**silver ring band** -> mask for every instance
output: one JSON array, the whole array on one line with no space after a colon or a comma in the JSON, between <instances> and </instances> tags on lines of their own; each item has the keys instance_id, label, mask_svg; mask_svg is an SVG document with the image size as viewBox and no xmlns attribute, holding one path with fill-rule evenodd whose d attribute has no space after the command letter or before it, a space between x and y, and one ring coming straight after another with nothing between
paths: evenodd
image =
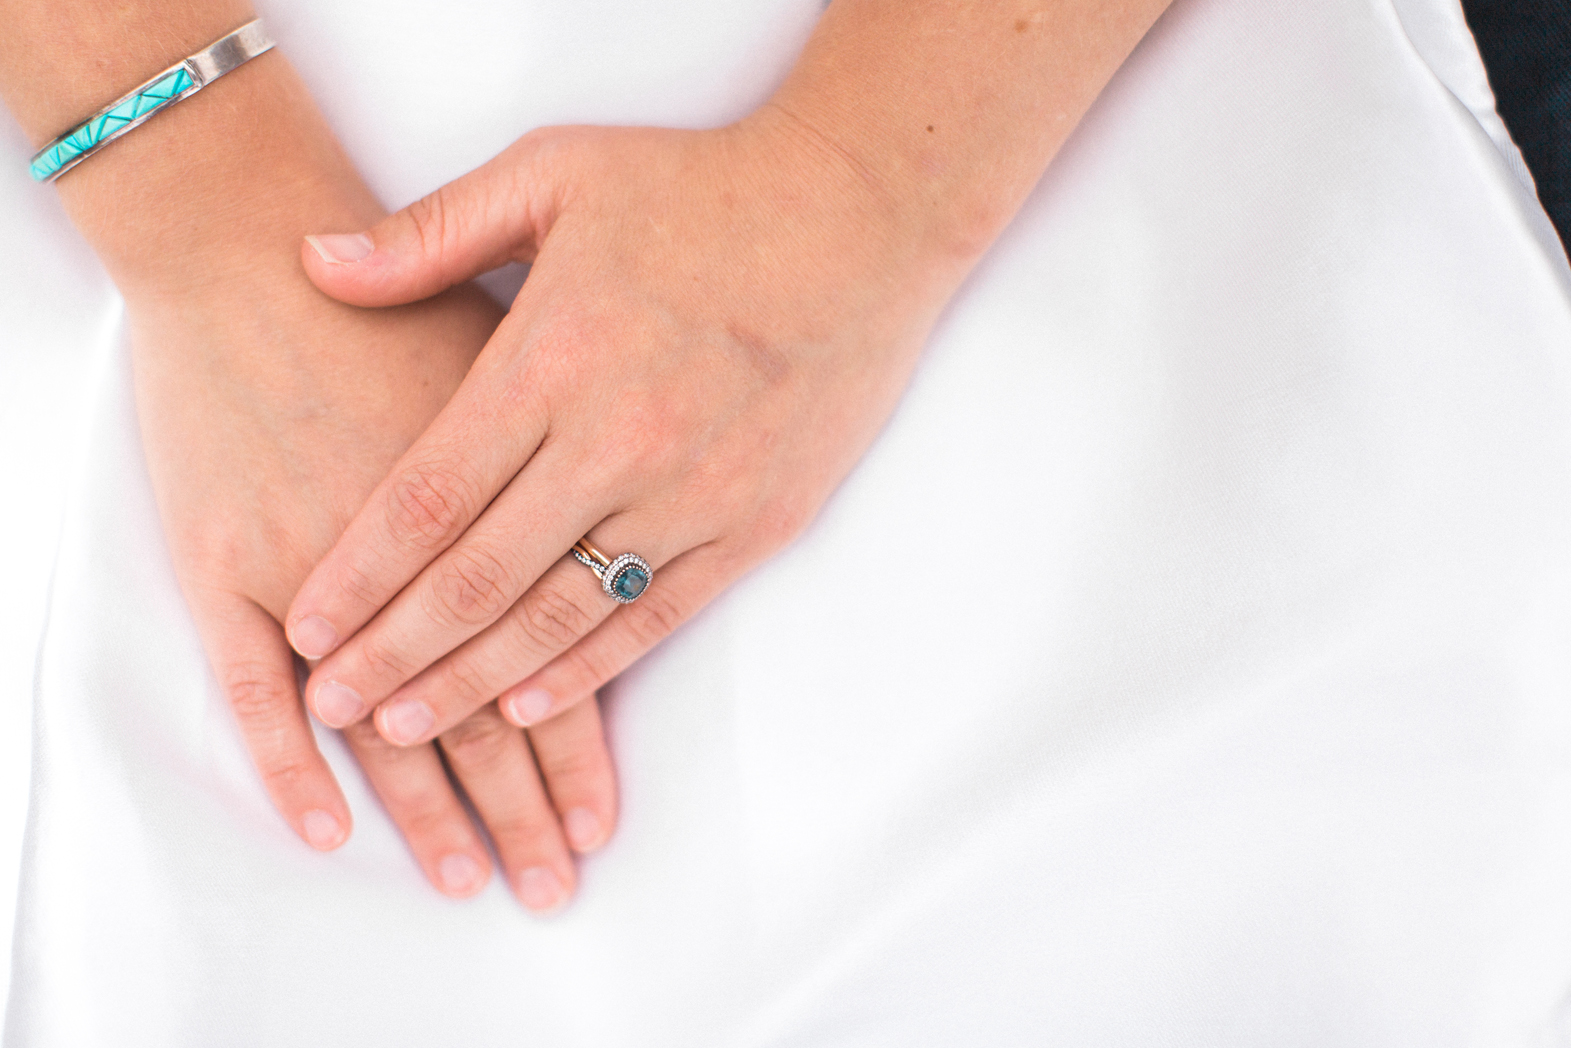
<instances>
[{"instance_id":1,"label":"silver ring band","mask_svg":"<svg viewBox=\"0 0 1571 1048\"><path fill-rule=\"evenodd\" d=\"M585 537L570 550L573 556L592 571L600 581L605 594L621 604L630 604L645 592L653 579L653 569L643 558L631 553L625 553L610 559Z\"/></svg>"}]
</instances>

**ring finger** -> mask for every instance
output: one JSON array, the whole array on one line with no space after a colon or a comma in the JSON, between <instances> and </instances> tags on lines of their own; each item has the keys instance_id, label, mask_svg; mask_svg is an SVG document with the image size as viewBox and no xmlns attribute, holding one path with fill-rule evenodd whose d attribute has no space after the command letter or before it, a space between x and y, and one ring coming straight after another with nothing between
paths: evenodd
<instances>
[{"instance_id":1,"label":"ring finger","mask_svg":"<svg viewBox=\"0 0 1571 1048\"><path fill-rule=\"evenodd\" d=\"M594 572L568 555L547 570L499 620L398 689L376 709L374 720L383 737L399 745L414 745L445 732L513 684L529 676L586 635L618 606ZM625 536L652 534L638 522L619 515L595 529L594 543L613 558ZM530 708L530 693L515 696L507 714L516 724L534 724L550 711L549 699L540 710ZM639 551L657 572L671 557L664 549ZM650 577L638 601L661 601L658 581Z\"/></svg>"},{"instance_id":2,"label":"ring finger","mask_svg":"<svg viewBox=\"0 0 1571 1048\"><path fill-rule=\"evenodd\" d=\"M343 731L350 748L431 883L443 893L460 899L476 894L490 876L490 861L485 845L456 794L434 746L394 747L381 738L368 722L361 722ZM532 770L534 761L525 753L525 764Z\"/></svg>"},{"instance_id":3,"label":"ring finger","mask_svg":"<svg viewBox=\"0 0 1571 1048\"><path fill-rule=\"evenodd\" d=\"M440 745L456 778L463 786L489 832L515 895L527 908L543 914L557 908L571 896L576 880L570 852L555 810L538 773L535 760L523 731L504 721L493 705L481 709L441 737Z\"/></svg>"}]
</instances>

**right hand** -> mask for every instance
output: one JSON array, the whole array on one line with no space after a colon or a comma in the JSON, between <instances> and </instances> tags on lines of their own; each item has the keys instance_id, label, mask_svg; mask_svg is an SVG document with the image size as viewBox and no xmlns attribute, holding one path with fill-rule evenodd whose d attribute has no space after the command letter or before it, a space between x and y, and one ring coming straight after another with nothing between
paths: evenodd
<instances>
[{"instance_id":1,"label":"right hand","mask_svg":"<svg viewBox=\"0 0 1571 1048\"><path fill-rule=\"evenodd\" d=\"M217 675L276 806L311 845L328 850L346 839L351 824L347 805L316 745L296 690L294 661L278 624L297 588L378 482L446 401L501 315L494 303L472 287L404 311L359 311L325 300L297 273L263 273L244 281L245 295L210 289L175 300L129 303L138 407L147 457L177 572ZM493 703L430 745L409 749L389 745L368 724L346 731L347 742L431 881L449 895L468 896L485 884L490 868L487 851L443 771L439 748L486 823L517 895L531 909L553 909L572 890L573 866L558 812L583 850L601 843L612 818L614 786L596 707L532 737L543 780L524 733L502 720Z\"/></svg>"},{"instance_id":2,"label":"right hand","mask_svg":"<svg viewBox=\"0 0 1571 1048\"><path fill-rule=\"evenodd\" d=\"M59 180L60 198L124 294L131 328L137 404L148 465L174 563L214 670L274 803L296 832L320 850L338 847L351 833L349 808L316 744L297 690L295 660L278 622L299 585L394 462L446 402L502 313L473 286L405 310L365 311L330 301L308 283L296 260L299 238L325 221L375 221L383 212L339 149L289 64L276 52L262 56L112 144ZM516 895L533 910L549 910L567 900L575 882L571 853L603 844L615 820L614 782L596 708L571 722L526 735L503 721L493 703L425 747L389 747L369 728L345 733L349 744L431 882L451 896L473 895L490 877L490 855L443 768L442 754L485 824Z\"/></svg>"}]
</instances>

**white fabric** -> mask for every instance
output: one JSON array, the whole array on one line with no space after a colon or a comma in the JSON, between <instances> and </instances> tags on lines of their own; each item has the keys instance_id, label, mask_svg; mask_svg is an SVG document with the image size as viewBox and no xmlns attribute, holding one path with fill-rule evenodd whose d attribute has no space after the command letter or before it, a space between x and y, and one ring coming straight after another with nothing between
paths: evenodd
<instances>
[{"instance_id":1,"label":"white fabric","mask_svg":"<svg viewBox=\"0 0 1571 1048\"><path fill-rule=\"evenodd\" d=\"M810 531L623 677L607 703L625 799L618 837L585 865L581 897L557 919L531 919L497 885L467 904L443 901L425 884L333 737L322 735L357 813L357 836L338 854L314 855L270 811L212 683L171 574L141 460L123 352L111 334L58 563L36 694L36 748L6 1045L96 1045L1009 1046L1016 1045L1571 1045L1571 276L1492 111L1487 84L1452 0L1178 0L1119 75L943 320L898 414ZM777 83L818 16L816 0L273 1L262 10L379 192L401 203L481 162L532 125L573 121L711 125L746 112ZM7 261L3 336L28 352L76 351L85 330L34 306L69 267ZM2 209L52 214L47 195L6 176ZM28 258L70 256L56 229Z\"/></svg>"},{"instance_id":2,"label":"white fabric","mask_svg":"<svg viewBox=\"0 0 1571 1048\"><path fill-rule=\"evenodd\" d=\"M53 191L35 185L12 161L29 155L24 138L0 108L0 434L0 462L6 474L0 500L0 580L0 932L9 943L28 787L32 684L66 489L83 440L93 358L102 356L103 330L113 286L54 201ZM0 953L0 1002L9 983L10 950Z\"/></svg>"}]
</instances>

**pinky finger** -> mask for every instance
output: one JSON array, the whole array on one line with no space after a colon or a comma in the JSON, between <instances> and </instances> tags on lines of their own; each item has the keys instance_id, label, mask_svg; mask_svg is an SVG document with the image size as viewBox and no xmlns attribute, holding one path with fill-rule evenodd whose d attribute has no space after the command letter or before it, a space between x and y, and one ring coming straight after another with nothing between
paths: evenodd
<instances>
[{"instance_id":1,"label":"pinky finger","mask_svg":"<svg viewBox=\"0 0 1571 1048\"><path fill-rule=\"evenodd\" d=\"M652 648L720 593L734 578L714 546L704 546L688 552L662 568L656 581L635 602L620 607L597 627L534 674L499 696L499 707L510 722L525 728L541 723L589 697Z\"/></svg>"},{"instance_id":2,"label":"pinky finger","mask_svg":"<svg viewBox=\"0 0 1571 1048\"><path fill-rule=\"evenodd\" d=\"M247 598L222 593L196 609L196 616L215 676L235 716L252 759L277 810L303 839L320 851L332 850L348 839L351 823L348 806L333 774L318 749L297 686L293 654L278 623L266 611Z\"/></svg>"}]
</instances>

